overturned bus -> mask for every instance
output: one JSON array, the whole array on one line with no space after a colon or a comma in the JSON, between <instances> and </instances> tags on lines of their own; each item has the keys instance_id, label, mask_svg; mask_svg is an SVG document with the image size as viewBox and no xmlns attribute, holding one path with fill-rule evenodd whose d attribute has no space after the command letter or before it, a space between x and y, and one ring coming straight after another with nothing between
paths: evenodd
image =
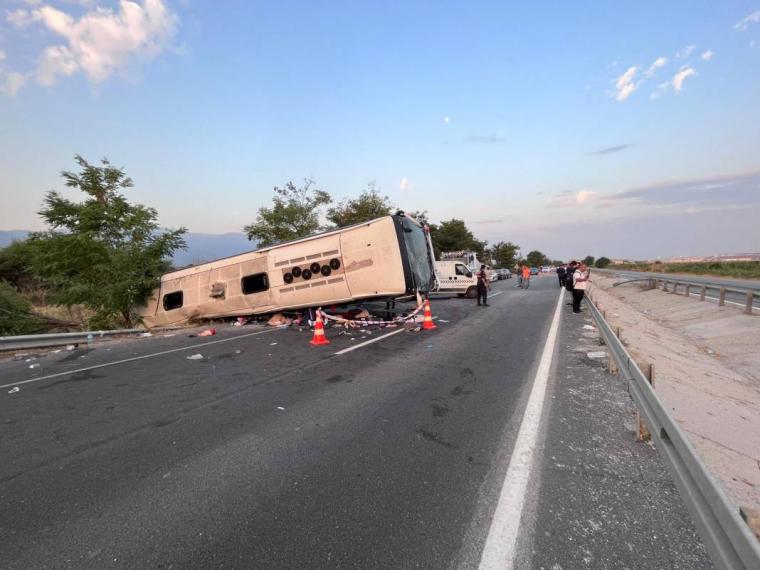
<instances>
[{"instance_id":1,"label":"overturned bus","mask_svg":"<svg viewBox=\"0 0 760 570\"><path fill-rule=\"evenodd\" d=\"M400 212L364 223L319 234L202 264L163 275L159 286L139 313L145 325L151 327L181 324L195 319L249 315L351 302L376 298L397 298L425 294L435 288L434 258L427 229L410 217Z\"/></svg>"}]
</instances>

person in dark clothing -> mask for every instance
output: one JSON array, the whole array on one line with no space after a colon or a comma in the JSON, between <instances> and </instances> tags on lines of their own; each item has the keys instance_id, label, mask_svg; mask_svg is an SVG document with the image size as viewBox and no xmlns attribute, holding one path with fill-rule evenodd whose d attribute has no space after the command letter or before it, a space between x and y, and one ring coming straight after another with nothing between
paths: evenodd
<instances>
[{"instance_id":1,"label":"person in dark clothing","mask_svg":"<svg viewBox=\"0 0 760 570\"><path fill-rule=\"evenodd\" d=\"M477 274L477 292L478 306L481 306L481 298L483 306L488 306L487 299L487 292L490 285L485 265L481 265L480 271Z\"/></svg>"},{"instance_id":2,"label":"person in dark clothing","mask_svg":"<svg viewBox=\"0 0 760 570\"><path fill-rule=\"evenodd\" d=\"M565 287L566 277L566 270L564 266L561 266L556 269L556 271L559 281L559 285L561 288Z\"/></svg>"}]
</instances>

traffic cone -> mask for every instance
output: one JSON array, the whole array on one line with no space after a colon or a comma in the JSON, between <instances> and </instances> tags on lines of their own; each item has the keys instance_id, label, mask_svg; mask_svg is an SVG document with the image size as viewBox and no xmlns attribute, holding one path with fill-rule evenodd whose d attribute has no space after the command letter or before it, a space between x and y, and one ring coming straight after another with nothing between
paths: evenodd
<instances>
[{"instance_id":1,"label":"traffic cone","mask_svg":"<svg viewBox=\"0 0 760 570\"><path fill-rule=\"evenodd\" d=\"M433 323L432 316L429 299L426 298L424 308L424 316L422 330L432 330L437 329L437 326Z\"/></svg>"},{"instance_id":2,"label":"traffic cone","mask_svg":"<svg viewBox=\"0 0 760 570\"><path fill-rule=\"evenodd\" d=\"M312 339L310 342L313 346L317 346L330 344L330 342L325 335L324 329L324 325L321 314L321 311L317 311L316 322L315 321L314 334Z\"/></svg>"}]
</instances>

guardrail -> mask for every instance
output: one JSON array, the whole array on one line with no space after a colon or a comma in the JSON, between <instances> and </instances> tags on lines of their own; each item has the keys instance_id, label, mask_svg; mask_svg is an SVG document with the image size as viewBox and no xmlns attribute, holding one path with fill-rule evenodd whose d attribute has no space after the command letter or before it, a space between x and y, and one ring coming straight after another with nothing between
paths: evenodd
<instances>
[{"instance_id":1,"label":"guardrail","mask_svg":"<svg viewBox=\"0 0 760 570\"><path fill-rule=\"evenodd\" d=\"M628 382L629 393L644 419L655 442L656 447L673 479L715 566L720 569L760 569L760 544L740 515L739 510L730 503L722 489L710 474L683 432L657 397L650 383L591 299L587 298L589 307L598 327L600 334L619 370Z\"/></svg>"},{"instance_id":2,"label":"guardrail","mask_svg":"<svg viewBox=\"0 0 760 570\"><path fill-rule=\"evenodd\" d=\"M27 335L9 336L0 337L0 351L40 348L59 346L76 343L89 342L108 336L133 334L146 332L146 329L121 329L117 330L97 331Z\"/></svg>"}]
</instances>

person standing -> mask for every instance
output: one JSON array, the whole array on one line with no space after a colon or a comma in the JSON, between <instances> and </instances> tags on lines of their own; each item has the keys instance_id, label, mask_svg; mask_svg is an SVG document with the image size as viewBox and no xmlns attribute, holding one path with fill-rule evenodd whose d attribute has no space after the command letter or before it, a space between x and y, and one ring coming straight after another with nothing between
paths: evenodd
<instances>
[{"instance_id":1,"label":"person standing","mask_svg":"<svg viewBox=\"0 0 760 570\"><path fill-rule=\"evenodd\" d=\"M590 274L588 267L585 263L580 263L580 264L573 274L573 288L572 292L573 300L573 313L580 314L580 305L584 297L590 278Z\"/></svg>"},{"instance_id":2,"label":"person standing","mask_svg":"<svg viewBox=\"0 0 760 570\"><path fill-rule=\"evenodd\" d=\"M477 284L478 306L481 306L481 298L482 300L482 306L488 306L487 299L487 292L490 285L489 277L485 265L481 265L480 270L477 274Z\"/></svg>"},{"instance_id":3,"label":"person standing","mask_svg":"<svg viewBox=\"0 0 760 570\"><path fill-rule=\"evenodd\" d=\"M560 288L561 288L565 287L566 277L566 269L564 265L560 265L556 270L557 276L558 276L559 284Z\"/></svg>"},{"instance_id":4,"label":"person standing","mask_svg":"<svg viewBox=\"0 0 760 570\"><path fill-rule=\"evenodd\" d=\"M523 288L528 289L530 285L531 273L530 267L526 263L522 268L522 272Z\"/></svg>"}]
</instances>

